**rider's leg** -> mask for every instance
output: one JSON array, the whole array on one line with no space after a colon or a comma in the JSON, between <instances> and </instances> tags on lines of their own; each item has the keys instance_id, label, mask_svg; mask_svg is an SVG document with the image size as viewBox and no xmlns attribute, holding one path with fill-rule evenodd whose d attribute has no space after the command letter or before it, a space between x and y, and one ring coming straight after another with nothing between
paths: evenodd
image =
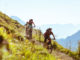
<instances>
[{"instance_id":1,"label":"rider's leg","mask_svg":"<svg viewBox=\"0 0 80 60\"><path fill-rule=\"evenodd\" d=\"M29 39L32 39L32 25L29 24Z\"/></svg>"},{"instance_id":2,"label":"rider's leg","mask_svg":"<svg viewBox=\"0 0 80 60\"><path fill-rule=\"evenodd\" d=\"M32 27L30 32L31 32L30 36L31 34L31 40L32 38Z\"/></svg>"},{"instance_id":3,"label":"rider's leg","mask_svg":"<svg viewBox=\"0 0 80 60\"><path fill-rule=\"evenodd\" d=\"M47 47L47 42L48 38L46 37L44 37L44 45L47 49L48 45Z\"/></svg>"},{"instance_id":4,"label":"rider's leg","mask_svg":"<svg viewBox=\"0 0 80 60\"><path fill-rule=\"evenodd\" d=\"M44 40L44 43L46 43L48 39L47 35Z\"/></svg>"},{"instance_id":5,"label":"rider's leg","mask_svg":"<svg viewBox=\"0 0 80 60\"><path fill-rule=\"evenodd\" d=\"M46 42L47 38L45 36L44 40L44 44Z\"/></svg>"},{"instance_id":6,"label":"rider's leg","mask_svg":"<svg viewBox=\"0 0 80 60\"><path fill-rule=\"evenodd\" d=\"M26 38L28 34L28 29L26 27Z\"/></svg>"},{"instance_id":7,"label":"rider's leg","mask_svg":"<svg viewBox=\"0 0 80 60\"><path fill-rule=\"evenodd\" d=\"M32 28L30 28L29 33L29 39L32 39Z\"/></svg>"},{"instance_id":8,"label":"rider's leg","mask_svg":"<svg viewBox=\"0 0 80 60\"><path fill-rule=\"evenodd\" d=\"M51 44L51 40L49 36L47 39L47 49L49 49Z\"/></svg>"},{"instance_id":9,"label":"rider's leg","mask_svg":"<svg viewBox=\"0 0 80 60\"><path fill-rule=\"evenodd\" d=\"M48 38L49 42L48 40L48 45L52 44L51 43L51 38L50 37Z\"/></svg>"},{"instance_id":10,"label":"rider's leg","mask_svg":"<svg viewBox=\"0 0 80 60\"><path fill-rule=\"evenodd\" d=\"M26 27L26 38L30 39L29 38L29 29L30 28Z\"/></svg>"}]
</instances>

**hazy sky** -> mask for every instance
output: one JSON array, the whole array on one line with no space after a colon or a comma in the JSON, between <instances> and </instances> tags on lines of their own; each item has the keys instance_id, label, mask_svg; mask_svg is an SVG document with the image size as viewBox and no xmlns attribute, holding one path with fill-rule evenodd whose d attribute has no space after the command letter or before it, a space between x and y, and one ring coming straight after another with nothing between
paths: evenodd
<instances>
[{"instance_id":1,"label":"hazy sky","mask_svg":"<svg viewBox=\"0 0 80 60\"><path fill-rule=\"evenodd\" d=\"M0 11L4 12L5 13L10 16L17 16L22 19L22 20L26 22L27 21L31 18L34 19L35 23L37 24L35 25L48 24L66 24L68 23L71 24L69 23L74 24L80 24L80 0L0 0Z\"/></svg>"}]
</instances>

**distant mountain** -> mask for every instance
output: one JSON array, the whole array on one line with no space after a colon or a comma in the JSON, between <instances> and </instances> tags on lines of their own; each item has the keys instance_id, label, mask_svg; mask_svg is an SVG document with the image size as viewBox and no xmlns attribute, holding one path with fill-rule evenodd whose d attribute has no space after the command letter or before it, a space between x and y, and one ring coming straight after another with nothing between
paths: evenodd
<instances>
[{"instance_id":1,"label":"distant mountain","mask_svg":"<svg viewBox=\"0 0 80 60\"><path fill-rule=\"evenodd\" d=\"M73 51L77 50L79 39L80 41L80 31L78 31L78 32L64 39L57 40L57 42L66 48L71 49Z\"/></svg>"},{"instance_id":2,"label":"distant mountain","mask_svg":"<svg viewBox=\"0 0 80 60\"><path fill-rule=\"evenodd\" d=\"M22 21L19 17L15 16L11 16L12 19L17 20L20 24L24 25L26 23Z\"/></svg>"}]
</instances>

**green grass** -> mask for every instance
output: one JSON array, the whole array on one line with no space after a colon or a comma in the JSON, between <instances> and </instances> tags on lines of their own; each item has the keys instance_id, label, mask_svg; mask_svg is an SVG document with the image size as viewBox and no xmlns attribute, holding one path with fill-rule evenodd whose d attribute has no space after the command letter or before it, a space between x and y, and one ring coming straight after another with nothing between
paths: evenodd
<instances>
[{"instance_id":1,"label":"green grass","mask_svg":"<svg viewBox=\"0 0 80 60\"><path fill-rule=\"evenodd\" d=\"M33 44L33 43L28 41L23 35L24 33L25 35L25 31L23 34L20 33L24 31L25 30L22 31L22 29L24 29L24 26L23 26L16 21L12 19L6 15L4 13L0 12L0 35L2 35L6 41L7 40L9 43L11 51L12 49L12 54L11 54L4 50L6 49L3 49L3 60L56 60L55 56L52 56L52 55L48 53L47 49L46 49L42 46ZM79 57L77 52L73 52L65 48L64 48L56 42L54 41L52 41L52 45L53 44L55 49L64 53L76 59L77 60L79 59ZM35 32L34 34L33 32L33 39L35 39L35 40L43 42L44 40L44 38L42 32L40 36L40 33L39 35L40 30L35 30L34 28ZM21 41L21 39L23 40L25 41ZM41 35L41 39L40 38Z\"/></svg>"},{"instance_id":2,"label":"green grass","mask_svg":"<svg viewBox=\"0 0 80 60\"><path fill-rule=\"evenodd\" d=\"M23 34L25 33L21 34L22 29L24 29L24 26L23 26L16 21L12 19L6 15L4 13L0 12L0 35L4 37L4 40L7 40L9 43L10 51L11 49L12 53L9 53L9 52L5 50L5 46L2 50L3 54L2 53L3 57L3 60L56 60L55 56L52 56L52 55L48 53L47 48L46 50L43 46L34 44L25 38ZM21 39L24 41L19 40Z\"/></svg>"},{"instance_id":3,"label":"green grass","mask_svg":"<svg viewBox=\"0 0 80 60\"><path fill-rule=\"evenodd\" d=\"M3 49L3 60L56 60L55 56L52 56L52 55L48 53L47 49L43 48L43 46L38 45L34 44L28 40L27 39L23 41L20 41L16 39L11 36L12 32L11 34L7 34L6 31L6 29L2 27L0 27L0 35L2 35L6 41L7 40L9 42L10 50L12 51L11 55L9 52L5 51L5 49ZM15 40L14 41L14 39L15 39Z\"/></svg>"},{"instance_id":4,"label":"green grass","mask_svg":"<svg viewBox=\"0 0 80 60\"><path fill-rule=\"evenodd\" d=\"M72 57L73 57L73 59L79 60L79 58L78 51L76 51L74 52L67 49L62 46L55 41L53 40L51 41L54 47L52 47L56 50L66 54ZM41 36L41 40L39 40L39 36L40 36L38 32L37 34L33 34L33 38L35 38L35 40L43 42L44 40L43 33Z\"/></svg>"},{"instance_id":5,"label":"green grass","mask_svg":"<svg viewBox=\"0 0 80 60\"><path fill-rule=\"evenodd\" d=\"M0 12L0 26L2 26L10 30L12 30L18 32L19 31L20 32L23 27L24 29L24 26L23 26L15 20L12 19L6 15L4 13Z\"/></svg>"}]
</instances>

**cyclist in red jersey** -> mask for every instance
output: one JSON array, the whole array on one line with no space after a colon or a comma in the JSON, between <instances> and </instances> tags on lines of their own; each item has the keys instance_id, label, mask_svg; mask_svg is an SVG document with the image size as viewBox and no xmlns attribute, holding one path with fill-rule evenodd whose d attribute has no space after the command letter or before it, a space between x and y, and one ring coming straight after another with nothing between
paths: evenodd
<instances>
[{"instance_id":1,"label":"cyclist in red jersey","mask_svg":"<svg viewBox=\"0 0 80 60\"><path fill-rule=\"evenodd\" d=\"M53 35L55 41L55 37L52 31L52 28L48 28L44 34L44 39L45 37L44 42L47 42L47 39L49 41L48 44L51 44L51 40L50 35Z\"/></svg>"}]
</instances>

